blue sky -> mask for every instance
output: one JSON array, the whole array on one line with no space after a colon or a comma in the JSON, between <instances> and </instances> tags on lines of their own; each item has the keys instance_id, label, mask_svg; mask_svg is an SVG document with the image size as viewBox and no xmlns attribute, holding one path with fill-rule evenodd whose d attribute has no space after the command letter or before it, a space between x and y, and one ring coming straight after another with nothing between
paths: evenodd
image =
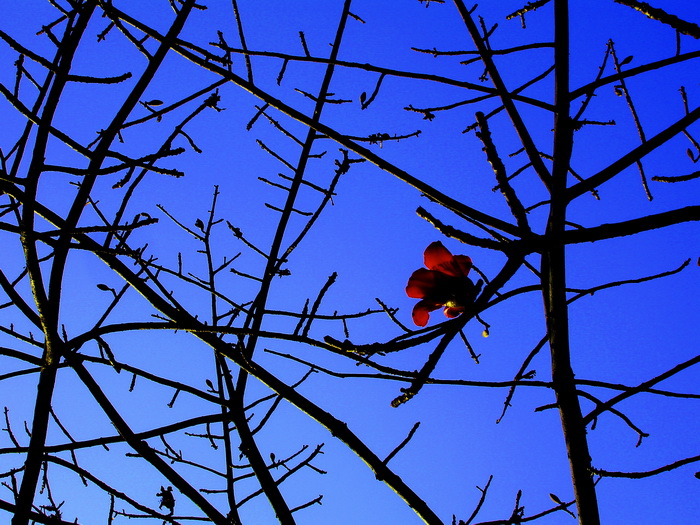
<instances>
[{"instance_id":1,"label":"blue sky","mask_svg":"<svg viewBox=\"0 0 700 525\"><path fill-rule=\"evenodd\" d=\"M549 390L521 386L504 420L496 425L508 389L429 384L410 402L394 410L389 405L403 383L366 378L337 379L317 372L299 388L303 394L341 419L382 456L388 454L419 420L421 425L412 441L390 464L445 521L468 518L491 474L494 478L478 521L508 518L519 489L528 516L551 507L550 492L567 502L572 497L561 427L555 410L534 411L554 401ZM573 362L577 378L635 385L697 355L698 225L689 223L637 236L571 246L568 252L569 286L579 289L671 271L690 257L693 263L681 273L661 280L600 291L571 305ZM407 278L422 265L425 246L439 238L454 254L468 254L483 273L492 278L504 263L503 255L447 239L414 213L422 205L447 223L474 234L478 232L390 174L365 161L341 177L332 203L287 263L292 275L274 281L268 307L299 312L308 297L312 302L330 274L339 273L320 310L325 314L358 312L377 307L375 297L398 310L398 320L410 327L413 301L404 295ZM139 188L126 217L146 212L161 222L134 234L164 264L175 268L179 251L188 272L201 273L206 268L196 240L169 220L158 204L188 227L208 217L214 185L220 189L217 216L240 228L248 240L263 249L271 243L279 214L265 205L281 206L287 193L258 179L282 183L289 170L257 145L256 138L294 164L300 149L262 117L246 132L259 100L231 83L219 88L221 112L206 110L185 129L202 153L181 136L174 141L186 151L158 164L186 172L182 179L152 173ZM431 108L477 95L454 86L386 76L374 104L360 111L360 93L371 94L380 75L357 68L338 68L329 91L353 103L326 106L321 121L349 136L422 133L416 138L368 146L374 153L461 202L505 220L512 220L474 133L462 133L478 110L488 112L500 104L494 100L437 113L431 122L404 107ZM293 507L323 494L323 505L301 510L298 523L419 523L419 519L348 450L296 408L283 404L261 435L262 448L280 458L324 442L324 453L312 463L329 474L306 470L282 486ZM436 75L480 84L481 64L460 65L464 57L435 57L409 49L474 50L454 5L402 0L355 0L350 10L367 22L349 21L339 60ZM642 394L617 406L650 436L637 448L637 434L609 412L589 434L594 466L607 470L645 471L697 453L698 399L685 400ZM464 330L481 359L477 366L457 339L435 369L437 378L477 381L509 381L545 332L541 294L535 292L515 297L481 315L491 326L488 339L477 321ZM674 31L610 0L572 1L571 88L595 79L608 39L614 40L619 60L632 55L631 68L675 54ZM327 57L343 3L317 0L253 2L239 1L249 49L303 55L298 33L303 30L311 55ZM691 523L700 487L692 464L648 480L603 479L598 486L604 524ZM599 188L600 200L584 194L570 208L569 221L589 227L698 204L699 180L676 184L650 183L654 201L646 198L635 167ZM215 370L210 350L187 334L137 332L108 338L119 359L203 389ZM615 121L615 126L586 126L576 135L573 168L585 179L640 144L625 98L616 96L613 82L597 91L585 116L591 120ZM685 86L691 110L699 98L696 59L626 81L648 138L684 115L679 86ZM143 381L129 394L130 375L95 365L93 372L137 430L212 411L212 406L185 394L168 410L172 390ZM66 276L61 317L71 337L91 327L112 298L95 284L119 284L108 268L89 254L75 253ZM70 85L63 97L55 124L84 144L93 140L134 84L131 80L114 86ZM76 57L75 72L87 75L138 74L145 64L141 56L114 29L101 44L95 40L107 23L96 16ZM282 64L279 58L252 57L256 85L293 108L309 113L313 103L297 91L316 92L325 69L322 64L289 62L282 85L274 84ZM147 505L157 506L156 491L166 481L133 458L124 458L125 446L113 445L110 451L80 451L79 460L121 487L134 489ZM495 49L551 40L552 5L527 15L527 29L504 17L522 6L511 0L481 4L476 13L499 26L490 43ZM256 360L291 384L308 371L305 365L262 351L267 348L349 374L372 371L321 349L266 339L256 353ZM78 440L114 433L73 374L62 373L54 408ZM171 53L144 98L168 105L215 82L218 78ZM57 16L48 2L35 0L7 5L0 29L38 53L51 57L52 44L36 31ZM76 477L51 467L61 481L53 487L66 518L94 524L103 521L110 501L82 487ZM207 2L208 11L194 12L182 36L210 49L220 29L231 46L239 43L229 2ZM113 148L136 157L152 152L202 97L189 106L123 132L124 143ZM684 153L692 143L678 135L643 163L648 177L689 174L698 168ZM551 66L551 51L545 48L497 58L507 86L513 89ZM240 272L260 276L264 260L232 235L223 222L214 237L216 260L241 254L233 266ZM10 407L15 431L32 415L33 375L0 382L0 395ZM347 321L353 343L387 341L402 332L383 315ZM510 174L524 163L512 127L503 113L489 120L495 142ZM114 1L114 5L162 31L173 17L168 1ZM74 193L73 178L62 173L45 173L39 197L57 210L65 210ZM330 182L340 147L329 139L318 139L313 152L327 154L311 163L305 179L323 187ZM541 152L551 152L552 116L546 110L518 105ZM0 146L6 155L23 126L6 100L0 100ZM382 364L410 370L420 368L435 343L377 359ZM220 275L220 287L240 304L253 299L257 283L228 273ZM121 175L100 177L94 193L104 211L114 214L124 190L110 189ZM2 231L1 268L12 276L22 267L18 238ZM137 294L128 294L111 321L149 319L152 311ZM170 279L178 300L206 319L209 296ZM533 173L525 172L512 182L527 206L544 199L544 188ZM698 370L692 368L659 385L663 389L697 394ZM178 434L171 443L214 464L221 459L202 442ZM46 162L84 167L86 161L57 142L50 146ZM16 52L0 45L0 82L12 89ZM691 2L659 0L658 8L700 23ZM344 338L341 324L316 320L309 336ZM242 517L268 523L273 516L263 500L243 507ZM552 75L523 93L552 103ZM301 139L307 131L303 125L272 109L269 114ZM540 381L550 379L547 349L531 363ZM298 208L313 211L321 196L305 187ZM264 328L290 331L296 321L270 316ZM542 232L548 211L542 206L528 216L535 229ZM12 309L0 310L0 322L26 327ZM285 242L292 242L307 219L293 218ZM507 289L537 282L522 269ZM543 525L574 522L562 512L538 521ZM249 402L269 391L251 381ZM697 41L682 36L682 51L698 51ZM192 472L196 486L212 486L212 478ZM235 55L233 71L245 78L245 62ZM22 90L28 106L35 92L25 80ZM0 472L9 469L18 459L0 458ZM615 393L591 387L590 392L606 400ZM176 514L195 512L180 498ZM3 356L0 371L19 366ZM128 121L147 115L138 105ZM85 211L85 225L95 220L94 212ZM430 324L444 320L437 310ZM55 430L51 443L65 439ZM0 345L15 344L2 335Z\"/></svg>"}]
</instances>

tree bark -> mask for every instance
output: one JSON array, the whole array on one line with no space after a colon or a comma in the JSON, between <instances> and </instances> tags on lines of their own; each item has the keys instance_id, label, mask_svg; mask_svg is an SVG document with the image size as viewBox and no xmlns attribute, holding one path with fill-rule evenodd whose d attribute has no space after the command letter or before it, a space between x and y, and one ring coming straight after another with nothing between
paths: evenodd
<instances>
[{"instance_id":1,"label":"tree bark","mask_svg":"<svg viewBox=\"0 0 700 525\"><path fill-rule=\"evenodd\" d=\"M551 202L546 234L546 248L542 260L542 278L546 322L551 356L552 380L564 435L580 525L599 525L600 521L595 486L593 482L586 427L584 423L571 364L571 356L566 288L566 270L564 233L568 201L566 197L567 181L573 144L573 127L570 115L569 66L569 33L568 0L555 0L555 110Z\"/></svg>"}]
</instances>

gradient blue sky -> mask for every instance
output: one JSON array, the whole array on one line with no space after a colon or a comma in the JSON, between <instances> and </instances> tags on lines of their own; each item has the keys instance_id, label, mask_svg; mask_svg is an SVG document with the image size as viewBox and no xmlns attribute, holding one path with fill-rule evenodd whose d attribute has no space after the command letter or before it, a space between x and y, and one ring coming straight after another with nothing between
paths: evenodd
<instances>
[{"instance_id":1,"label":"gradient blue sky","mask_svg":"<svg viewBox=\"0 0 700 525\"><path fill-rule=\"evenodd\" d=\"M496 426L507 390L455 386L426 386L416 398L395 410L388 405L404 384L370 379L337 379L318 373L301 386L301 392L343 420L381 455L389 453L419 420L419 432L390 464L445 520L468 518L490 474L495 476L478 521L508 518L518 489L528 515L551 507L550 492L570 501L572 492L558 414L533 410L554 401L550 391L520 387L504 420ZM570 287L579 289L668 271L693 257L691 267L667 279L601 291L572 305L573 364L578 378L636 385L698 354L698 227L688 224L631 237L569 248ZM504 257L447 240L414 213L421 205L456 227L474 231L387 173L365 162L341 178L333 204L288 262L292 275L274 282L270 308L300 310L307 296L313 299L333 271L339 273L321 311L359 312L376 306L375 297L399 309L398 318L409 326L413 301L403 293L409 274L422 265L423 249L438 238L454 253L468 254L489 278L496 274ZM202 271L204 262L193 239L173 225L155 205L160 204L187 226L207 216L214 184L220 188L218 215L241 229L259 247L269 246L279 215L264 204L282 205L285 193L258 180L289 172L255 143L258 138L294 163L299 149L261 117L250 132L244 128L255 113L256 98L233 85L220 88L222 112L206 111L186 129L203 153L195 153L182 137L175 142L188 151L160 164L187 172L184 178L150 175L129 210L158 216L160 224L137 234L165 264L174 265L179 251L189 271ZM451 86L387 77L375 102L365 112L358 109L361 92L372 93L378 74L339 67L330 90L353 104L326 107L322 121L352 136L422 132L418 138L372 146L373 151L448 195L505 220L509 215L476 136L460 132L474 121L474 111L497 108L495 100L438 113L432 122L402 108L446 105L475 95ZM416 524L420 520L351 453L297 409L284 405L264 433L262 445L282 458L303 446L325 443L324 454L313 464L329 473L325 477L307 470L283 486L292 506L324 494L323 504L299 512L299 524ZM483 66L458 64L464 57L432 57L409 49L470 50L474 48L452 3L423 5L416 0L355 0L351 10L367 23L350 20L339 59L478 82ZM698 401L640 395L617 406L650 436L636 448L637 435L616 417L606 413L589 434L594 466L608 470L645 471L698 453ZM610 0L571 1L572 88L595 79L608 39L613 39L620 59L633 55L629 68L675 54L674 31ZM476 366L461 343L453 342L434 374L439 378L508 381L545 332L539 292L516 297L482 315L491 326L490 338L481 337L482 326L471 322L465 331L482 361ZM597 486L605 525L691 523L696 519L700 484L693 464L648 480L602 480ZM311 55L327 57L343 2L311 0L239 1L249 49L302 54L298 31L304 31ZM700 180L679 184L650 183L654 201L647 202L636 169L631 168L600 188L600 201L584 194L570 209L569 221L586 226L618 221L699 203ZM137 333L110 338L118 358L199 387L214 374L211 353L184 334ZM572 166L585 178L640 144L628 107L609 84L598 92L585 116L592 120L615 120L616 126L589 126L577 133ZM697 63L692 61L627 80L648 138L683 115L679 86L687 89L691 110L700 98ZM92 326L107 300L96 283L116 284L107 267L82 253L71 258L62 316L70 336ZM73 85L66 91L56 123L82 142L91 142L133 84L112 86ZM174 414L165 407L173 392L142 381L130 395L128 375L95 369L95 374L138 430L172 421ZM99 76L141 71L145 61L114 31L98 46L95 37L106 25L96 16L76 60L76 73ZM489 24L500 24L490 42L495 49L551 40L552 5L527 15L527 30L505 16L521 7L521 1L484 2L477 11ZM308 112L312 103L294 88L314 93L323 75L323 65L290 63L281 86L274 85L282 61L256 56L253 61L256 84L293 107ZM56 409L77 440L114 432L71 374L60 376ZM52 44L35 32L56 17L48 1L6 2L0 28L35 51L51 57ZM143 503L157 506L156 490L166 481L149 469L125 468L122 446L112 446L120 467L102 451L81 452L78 459L126 488L142 487ZM172 53L145 97L171 103L217 80ZM182 36L206 48L222 30L229 45L239 44L229 2L207 1L208 11L194 13ZM108 499L94 496L69 473L56 491L66 520L79 515L81 523L101 523L107 514ZM512 89L551 66L551 50L538 49L497 59L507 86ZM679 135L645 160L646 175L683 175L698 169L684 153L691 143ZM126 131L121 150L134 155L149 153L187 112L183 111ZM10 406L15 428L31 415L33 376L0 382L0 397ZM243 253L234 266L243 273L260 274L263 260L246 248L222 224L217 235L217 258ZM114 1L115 5L163 31L173 17L167 0ZM388 340L401 332L384 316L348 322L351 338L356 344ZM350 373L368 371L320 350L266 340L263 346ZM493 137L509 172L521 167L522 157L507 157L520 147L504 114L491 119ZM331 179L339 147L329 140L318 140L314 151L328 153L311 165L307 179L323 186ZM552 116L543 110L519 106L540 150L551 150ZM45 174L39 195L57 209L64 209L73 190L66 175ZM0 145L5 153L18 137L22 124L4 98L0 103ZM307 372L303 365L259 351L259 361L291 383ZM431 345L379 359L384 365L420 369ZM513 182L527 206L544 199L544 188L530 172ZM698 369L690 369L658 386L676 392L698 393ZM225 274L220 284L238 302L253 298L256 284ZM690 21L700 22L697 9L688 1L657 0L655 5ZM2 268L21 268L17 240L3 233ZM16 53L1 45L0 82L13 87ZM114 322L151 314L135 295L114 314ZM271 512L262 501L244 507L241 515L257 523L272 522ZM50 149L51 162L84 165L84 160L57 143ZM179 289L175 294L193 310L207 312L207 296ZM107 211L121 194L108 189L118 179L104 178L96 192ZM177 418L211 409L185 395L177 401ZM309 335L343 338L341 325L318 321ZM524 93L551 102L552 75ZM550 379L546 349L532 362L538 379ZM314 209L319 195L310 189L301 195L299 208ZM544 206L532 212L530 221L540 232L547 216ZM305 127L271 111L291 131L303 138ZM559 512L538 522L544 525L574 522ZM513 280L512 288L535 282L523 271ZM682 51L699 50L696 40L683 36ZM268 329L287 329L289 321L270 319ZM179 437L171 442L187 451L193 438ZM245 77L243 58L234 57L234 71ZM287 239L292 240L304 221L292 221ZM213 453L199 443L194 451L200 458ZM13 323L12 313L0 310L0 322ZM251 384L251 401L266 388ZM597 388L593 393L606 400L612 393ZM16 366L3 358L0 370ZM130 120L147 114L140 106ZM436 311L431 324L444 320ZM176 514L189 512L184 502Z\"/></svg>"}]
</instances>

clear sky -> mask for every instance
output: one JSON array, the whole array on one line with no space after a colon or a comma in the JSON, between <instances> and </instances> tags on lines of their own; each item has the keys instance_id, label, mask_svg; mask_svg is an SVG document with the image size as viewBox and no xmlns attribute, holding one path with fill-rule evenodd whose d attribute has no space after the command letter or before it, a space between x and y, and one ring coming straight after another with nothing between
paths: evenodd
<instances>
[{"instance_id":1,"label":"clear sky","mask_svg":"<svg viewBox=\"0 0 700 525\"><path fill-rule=\"evenodd\" d=\"M299 387L304 395L345 422L382 457L391 452L420 421L414 439L389 463L446 523L470 516L490 475L494 477L477 522L508 518L520 489L526 516L551 508L550 492L567 502L572 498L566 453L556 410L535 411L555 401L549 389L520 386L504 419L498 424L508 389L428 384L413 400L395 409L389 406L405 383L315 373ZM432 121L404 108L437 108L476 97L477 92L453 85L387 75L373 103L361 110L361 94L370 97L381 74L360 64L431 75L491 87L480 63L459 64L471 55L434 56L412 50L471 51L475 48L453 4L410 0L353 0L348 27L337 58L356 67L338 67L330 87L332 98L351 102L326 105L321 121L350 137L421 134L402 140L360 144L418 179L461 202L507 221L513 222L475 133L463 133L479 110L487 113L501 104L494 98L444 111L432 110ZM261 276L264 259L231 234L227 220L258 248L269 249L280 215L286 192L260 178L283 185L291 170L259 146L259 141L293 165L301 149L262 116L246 131L261 101L231 82L218 88L220 111L204 110L173 143L185 153L158 161L158 166L183 170L184 178L151 173L139 187L124 217L146 212L160 222L133 234L164 265L176 269L179 252L186 271L202 276L207 264L195 239L168 218L168 214L190 228L208 217L215 185L219 192L213 257L220 262L241 253L232 266L240 273ZM457 229L476 234L478 230L423 197L419 191L368 162L355 164L340 179L329 206L284 266L292 273L273 282L268 309L299 312L308 297L312 303L330 275L338 272L319 312L351 314L379 308L375 298L398 310L397 319L411 329L413 301L404 294L409 275L423 264L424 247L440 239L452 253L469 255L479 270L492 279L505 261L501 254L446 238L415 213L419 205ZM569 286L576 290L668 272L693 259L686 269L667 278L599 291L570 305L573 364L577 378L634 386L698 355L698 223L688 223L631 237L571 246L568 252ZM282 486L293 507L323 494L323 502L297 513L299 524L417 524L420 520L343 445L296 408L283 403L260 436L263 449L279 458L324 443L324 453L311 462L326 475L307 468ZM642 394L615 406L648 436L637 447L638 434L618 416L606 412L589 432L594 467L610 471L647 471L698 453L698 400ZM675 31L611 0L571 1L571 89L595 79L611 38L620 62L630 56L629 68L676 55ZM536 291L514 297L482 314L491 335L484 339L480 322L470 321L464 332L481 361L475 364L459 337L450 345L433 376L464 381L510 381L545 332L541 294ZM130 80L115 85L69 84L59 106L55 126L87 145L106 127L145 65L144 57L114 29L98 43L108 21L95 15L77 52L74 73L92 76L134 75ZM671 184L651 181L651 177L687 175L698 169L685 150L700 154L681 134L643 162L653 200L648 200L634 165L599 189L600 200L586 194L571 206L568 220L575 225L594 226L698 204L700 180ZM305 55L298 32L303 31L310 56L328 57L343 2L326 0L238 0L249 50ZM605 525L693 523L700 493L697 463L645 480L602 479L597 487ZM202 389L215 372L211 350L185 333L137 332L108 337L117 359ZM640 144L640 138L625 98L617 95L614 81L595 93L584 118L608 125L586 125L576 134L572 168L586 179ZM684 115L680 86L685 86L691 111L700 99L697 58L629 79L626 83L648 139ZM95 365L93 374L138 431L212 411L210 404L183 393L169 410L173 390L141 380L129 394L130 374ZM70 338L93 326L112 297L95 285L120 286L108 268L89 254L76 253L68 260L61 319ZM280 57L252 56L255 85L291 107L308 114L314 103L302 93L317 92L326 67L319 63L290 61L279 86ZM127 447L113 444L109 454L102 450L78 451L78 462L155 507L162 476L125 455ZM521 1L482 2L476 12L488 27L498 23L490 41L493 50L552 40L552 4L526 15L527 28L505 16L523 7ZM291 384L308 372L307 365L263 350L286 354L348 375L375 371L318 348L265 338L254 358ZM76 441L115 433L73 374L61 373L53 407ZM58 17L49 1L4 2L0 29L44 57L53 57L53 44L38 30ZM220 79L171 52L142 100L161 100L166 107ZM110 501L54 465L54 497L64 501L63 517L86 524L104 522ZM194 11L181 36L217 54L218 30L232 48L240 45L230 2L206 1L207 11ZM125 129L113 149L135 157L151 154L207 94L158 120ZM552 64L551 47L495 57L507 87L512 90L546 71ZM0 398L9 409L15 433L26 443L22 421L31 419L36 375L0 380ZM349 339L358 344L386 341L402 333L384 314L348 320ZM174 16L167 0L113 0L114 6L164 32ZM519 142L503 111L488 122L508 174L524 165ZM330 139L317 139L305 180L325 188L332 180L340 146ZM49 171L41 179L39 198L58 211L67 210L77 177ZM540 152L552 152L552 112L523 103L518 105ZM8 101L0 97L0 147L6 156L25 125ZM254 299L258 282L222 271L220 288L240 305ZM421 368L434 343L374 359L379 364L409 370ZM17 235L0 231L0 266L8 275L17 276L23 264ZM99 177L94 194L104 212L113 217L125 190L112 188L123 173ZM204 319L209 317L209 295L171 279L177 300ZM112 313L111 322L151 320L152 309L134 292ZM544 186L527 170L512 181L526 207L545 199ZM215 465L222 459L204 441L178 434L168 443ZM698 368L691 368L656 386L661 390L698 394ZM0 42L0 83L13 90L17 52ZM45 162L85 168L86 160L53 140ZM657 7L699 24L698 9L685 0L657 0ZM272 513L262 500L243 506L244 523L271 523ZM345 339L342 323L316 320L308 336ZM552 73L521 94L552 104ZM268 114L301 140L308 128L273 109ZM322 196L310 186L302 189L296 208L313 212ZM546 347L531 363L538 381L551 379ZM269 315L264 329L291 332L297 320ZM30 330L15 309L0 309L0 323ZM289 225L284 247L296 237L309 218L297 213ZM543 232L548 208L541 205L528 215L534 230ZM523 269L505 290L537 283ZM215 487L213 477L189 470L197 487ZM562 511L537 522L546 525L575 522ZM20 98L31 107L36 92L24 78ZM682 53L700 50L696 39L680 38ZM245 61L234 53L233 72L246 79ZM0 473L17 465L17 457L0 455ZM585 388L603 401L616 394L608 388ZM269 392L251 380L248 402ZM23 367L0 356L0 374ZM176 515L195 512L177 495ZM127 121L147 116L148 109L138 104ZM26 59L29 71L43 79L42 68ZM93 224L96 213L87 209L83 224ZM430 325L445 321L439 310L432 314ZM66 441L55 428L48 443ZM0 334L0 345L12 347L14 340ZM8 435L1 434L0 448L11 447ZM251 411L258 423L266 408ZM603 77L615 72L609 59ZM571 102L574 113L584 98ZM99 355L95 344L84 352Z\"/></svg>"}]
</instances>

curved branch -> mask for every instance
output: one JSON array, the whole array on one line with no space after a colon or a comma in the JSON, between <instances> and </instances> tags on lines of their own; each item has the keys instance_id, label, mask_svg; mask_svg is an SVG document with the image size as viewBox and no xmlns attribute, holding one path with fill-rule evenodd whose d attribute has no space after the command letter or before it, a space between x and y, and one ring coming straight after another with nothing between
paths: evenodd
<instances>
[{"instance_id":1,"label":"curved branch","mask_svg":"<svg viewBox=\"0 0 700 525\"><path fill-rule=\"evenodd\" d=\"M640 392L647 391L652 386L690 367L700 363L700 354L680 364L653 378L623 392L604 403L599 405L587 415L584 418L584 423L587 424L600 414L616 404Z\"/></svg>"},{"instance_id":2,"label":"curved branch","mask_svg":"<svg viewBox=\"0 0 700 525\"><path fill-rule=\"evenodd\" d=\"M651 215L616 223L603 224L598 226L572 230L567 230L564 234L564 243L569 244L588 242L594 242L602 240L637 234L642 232L666 227L684 222L700 221L700 206L696 205Z\"/></svg>"},{"instance_id":3,"label":"curved branch","mask_svg":"<svg viewBox=\"0 0 700 525\"><path fill-rule=\"evenodd\" d=\"M593 467L592 472L603 477L610 477L638 479L655 476L659 474L673 470L680 467L700 461L700 455L697 455L677 461L649 471L627 472L623 472L607 471L602 469L594 468Z\"/></svg>"},{"instance_id":4,"label":"curved branch","mask_svg":"<svg viewBox=\"0 0 700 525\"><path fill-rule=\"evenodd\" d=\"M694 51L692 52L676 55L672 57L629 69L623 72L614 74L603 78L599 78L572 91L570 95L572 100L585 95L588 95L600 87L616 82L624 78L629 78L646 72L664 68L668 66L696 58L700 58L700 51Z\"/></svg>"},{"instance_id":5,"label":"curved branch","mask_svg":"<svg viewBox=\"0 0 700 525\"><path fill-rule=\"evenodd\" d=\"M566 194L566 198L569 202L586 192L594 190L602 184L608 181L633 164L637 161L650 153L681 132L700 118L700 107L698 107L651 138L646 142L635 148L599 172L567 189Z\"/></svg>"}]
</instances>

